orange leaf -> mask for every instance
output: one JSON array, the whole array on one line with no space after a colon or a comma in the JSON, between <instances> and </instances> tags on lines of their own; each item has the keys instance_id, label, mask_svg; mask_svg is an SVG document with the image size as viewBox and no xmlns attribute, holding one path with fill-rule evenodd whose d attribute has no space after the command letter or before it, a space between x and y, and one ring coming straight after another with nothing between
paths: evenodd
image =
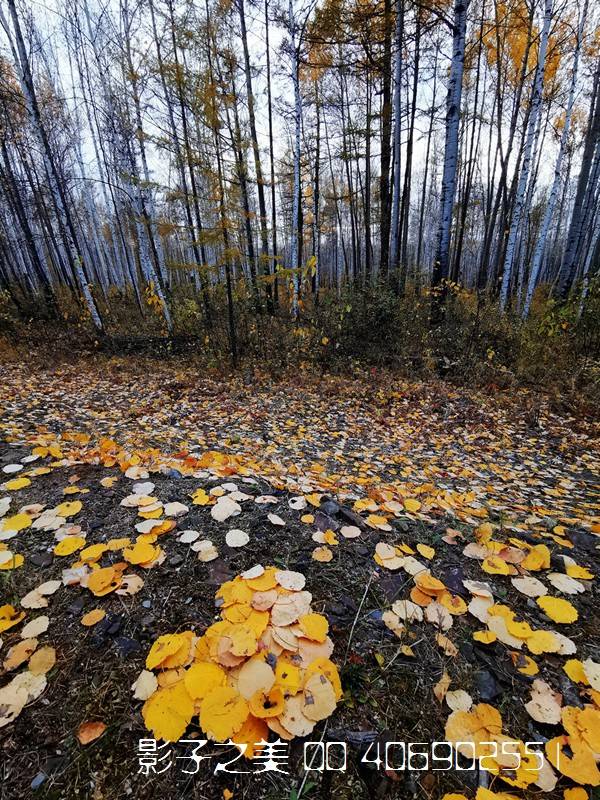
<instances>
[{"instance_id":1,"label":"orange leaf","mask_svg":"<svg viewBox=\"0 0 600 800\"><path fill-rule=\"evenodd\" d=\"M106 724L100 721L89 721L81 724L77 731L77 737L81 745L87 745L101 736L107 728Z\"/></svg>"}]
</instances>

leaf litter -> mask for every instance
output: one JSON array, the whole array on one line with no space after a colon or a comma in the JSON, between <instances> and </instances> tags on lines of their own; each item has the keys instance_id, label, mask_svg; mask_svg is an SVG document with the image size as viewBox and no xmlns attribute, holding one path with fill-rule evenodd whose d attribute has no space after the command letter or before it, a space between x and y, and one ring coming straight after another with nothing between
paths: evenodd
<instances>
[{"instance_id":1,"label":"leaf litter","mask_svg":"<svg viewBox=\"0 0 600 800\"><path fill-rule=\"evenodd\" d=\"M111 416L132 402L123 385L111 386L114 402L99 409L88 400L88 387L71 369L70 380L82 401L75 415L76 432L60 426L55 434L30 412L37 392L48 392L47 415L60 419L60 391L43 375L24 392L13 373L13 391L2 421L7 463L23 464L16 479L7 474L0 498L0 563L12 586L10 601L0 607L1 657L13 667L0 681L0 725L18 737L21 723L34 725L42 693L65 737L86 725L65 710L60 671L71 669L72 652L88 663L74 685L112 687L120 699L105 722L100 694L88 707L93 732L88 745L102 748L104 725L122 724L142 707L154 733L182 734L192 722L212 738L268 731L295 741L329 718L348 729L389 726L401 738L408 738L409 720L418 707L423 731L438 739L483 733L492 741L512 737L520 749L530 724L537 725L549 761L542 774L499 759L491 770L497 797L503 784L519 797L531 787L595 786L599 780L595 734L600 725L600 667L594 659L597 636L589 615L595 604L600 518L588 476L599 466L589 442L593 430L568 429L548 412L541 431L526 430L509 408L445 388L446 420L428 414L428 395L406 385L385 394L387 406L403 412L384 425L377 396L370 407L338 382L326 406L317 392L301 405L291 392L285 395L284 412L268 412L283 396L270 388L260 399L258 417L239 412L240 386L236 404L204 394L196 442L189 442L197 412L184 390L181 408L190 412L188 429L173 427L164 393L147 383L142 433L115 432ZM356 620L353 648L338 668L365 585L367 599ZM202 584L212 581L221 619L214 623ZM257 444L256 421L269 427L270 451ZM370 674L395 681L393 694L378 689ZM304 595L306 578L317 610L285 593ZM117 664L119 677L96 682L94 674L107 675L104 665ZM252 565L257 555L266 563L283 559L260 575ZM407 665L416 655L423 664L419 682ZM234 592L228 587L252 583L252 599ZM304 431L294 435L288 421L304 417ZM160 660L143 661L161 640ZM557 455L552 436L560 429L563 444ZM100 377L93 384L99 394L110 389ZM212 685L212 699L201 696Z\"/></svg>"}]
</instances>

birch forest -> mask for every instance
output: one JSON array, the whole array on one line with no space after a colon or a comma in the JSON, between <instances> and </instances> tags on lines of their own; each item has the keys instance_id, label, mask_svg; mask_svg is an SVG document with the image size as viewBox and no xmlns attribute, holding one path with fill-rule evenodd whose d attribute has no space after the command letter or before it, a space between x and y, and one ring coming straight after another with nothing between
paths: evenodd
<instances>
[{"instance_id":1,"label":"birch forest","mask_svg":"<svg viewBox=\"0 0 600 800\"><path fill-rule=\"evenodd\" d=\"M490 313L522 326L535 306L576 324L596 291L600 252L600 33L598 8L588 0L436 0L430 4L403 0L263 0L52 0L51 5L27 0L5 0L0 11L0 293L4 317L67 319L99 334L199 335L220 340L235 364L248 339L271 324L292 326L315 320L323 303L343 316L370 299L406 309L408 328L415 307L433 329L444 323L449 304L463 303L471 316Z\"/></svg>"}]
</instances>

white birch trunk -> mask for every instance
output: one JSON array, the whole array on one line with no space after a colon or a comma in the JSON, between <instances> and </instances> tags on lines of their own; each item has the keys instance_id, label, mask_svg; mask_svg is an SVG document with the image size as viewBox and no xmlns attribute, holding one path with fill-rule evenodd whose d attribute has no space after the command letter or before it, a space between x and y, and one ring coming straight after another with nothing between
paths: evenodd
<instances>
[{"instance_id":1,"label":"white birch trunk","mask_svg":"<svg viewBox=\"0 0 600 800\"><path fill-rule=\"evenodd\" d=\"M289 0L289 18L291 41L292 63L292 75L294 90L294 117L295 125L294 148L294 171L290 250L290 262L293 280L292 316L295 321L298 317L299 309L299 286L298 239L299 235L298 224L301 190L301 176L300 171L301 147L302 103L300 89L298 52L296 40L296 22L293 4L293 0Z\"/></svg>"},{"instance_id":2,"label":"white birch trunk","mask_svg":"<svg viewBox=\"0 0 600 800\"><path fill-rule=\"evenodd\" d=\"M114 262L113 271L117 285L124 285L131 278L127 273L127 267L123 265L119 251L119 243L121 243L124 250L127 245L125 238L118 229L117 208L116 203L109 202L107 187L108 182L100 155L95 127L92 119L89 101L84 88L82 66L78 61L78 69L80 73L80 82L84 106L96 161L96 166L100 180L100 190L110 232L110 245ZM119 264L121 275L119 280L116 268ZM129 254L122 252L126 262ZM138 292L137 281L134 285L134 290ZM111 253L107 253L107 260L110 261ZM111 205L114 209L114 215L110 213Z\"/></svg>"},{"instance_id":3,"label":"white birch trunk","mask_svg":"<svg viewBox=\"0 0 600 800\"><path fill-rule=\"evenodd\" d=\"M146 233L150 250L154 249L157 261L156 268L152 258L146 261L147 276L153 287L154 292L160 301L164 319L169 333L173 331L172 319L163 289L162 283L163 277L166 273L163 249L156 229L154 205L153 199L149 190L150 177L146 154L140 100L131 51L130 18L127 0L123 0L121 6L122 17L124 25L125 48L132 89L136 131L131 144L131 165L135 180L138 204L147 227ZM144 184L142 188L135 152L135 143L137 139L141 159Z\"/></svg>"},{"instance_id":4,"label":"white birch trunk","mask_svg":"<svg viewBox=\"0 0 600 800\"><path fill-rule=\"evenodd\" d=\"M548 40L553 11L553 0L545 0L544 19L540 42L529 117L522 163L516 194L504 261L502 281L500 296L500 305L503 311L507 305L517 238L519 232L525 204L526 190L530 172L543 95L543 84Z\"/></svg>"},{"instance_id":5,"label":"white birch trunk","mask_svg":"<svg viewBox=\"0 0 600 800\"><path fill-rule=\"evenodd\" d=\"M401 94L402 88L401 84L402 70L402 0L397 0L396 7L396 21L395 32L396 54L394 76L394 140L393 144L394 150L394 168L391 225L391 238L389 268L390 272L398 269L399 233L399 223L401 172Z\"/></svg>"},{"instance_id":6,"label":"white birch trunk","mask_svg":"<svg viewBox=\"0 0 600 800\"><path fill-rule=\"evenodd\" d=\"M576 89L581 45L588 7L588 0L585 0L578 27L576 47L574 55L572 76L564 123L557 157L555 165L552 187L541 226L539 236L534 250L525 300L522 310L522 318L526 319L529 314L533 295L536 287L544 253L546 241L548 235L560 189L562 163L567 146Z\"/></svg>"},{"instance_id":7,"label":"white birch trunk","mask_svg":"<svg viewBox=\"0 0 600 800\"><path fill-rule=\"evenodd\" d=\"M456 187L456 181L460 112L462 93L462 80L463 76L468 0L456 0L454 7L453 53L446 105L446 119L444 161L436 252L433 269L433 284L437 285L448 278L450 240L452 216Z\"/></svg>"},{"instance_id":8,"label":"white birch trunk","mask_svg":"<svg viewBox=\"0 0 600 800\"><path fill-rule=\"evenodd\" d=\"M72 265L86 305L94 325L99 331L103 331L103 325L84 272L77 244L73 237L67 217L67 211L59 185L58 179L49 149L49 144L42 123L33 89L33 80L29 64L28 57L20 27L14 0L8 0L8 4L16 40L16 50L11 36L10 43L18 73L19 83L23 94L28 115L35 135L38 140L50 189L57 212L62 217L65 231L72 254ZM0 8L0 22L8 35L10 30L2 10Z\"/></svg>"}]
</instances>

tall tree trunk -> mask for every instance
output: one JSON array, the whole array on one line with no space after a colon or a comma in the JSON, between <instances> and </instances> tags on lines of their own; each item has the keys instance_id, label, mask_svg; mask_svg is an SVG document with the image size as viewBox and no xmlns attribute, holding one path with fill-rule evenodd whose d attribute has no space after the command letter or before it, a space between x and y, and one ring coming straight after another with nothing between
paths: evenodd
<instances>
[{"instance_id":1,"label":"tall tree trunk","mask_svg":"<svg viewBox=\"0 0 600 800\"><path fill-rule=\"evenodd\" d=\"M167 330L171 334L173 330L173 324L163 284L163 276L166 272L162 247L158 239L152 199L148 190L150 179L145 146L137 72L134 67L131 46L131 17L129 11L128 0L121 0L121 14L124 30L124 45L128 77L131 85L135 124L134 141L130 142L131 164L135 182L135 189L139 196L139 209L142 214L142 221L148 241L151 258L146 260L146 277L159 300ZM138 173L135 140L141 161L143 184Z\"/></svg>"},{"instance_id":2,"label":"tall tree trunk","mask_svg":"<svg viewBox=\"0 0 600 800\"><path fill-rule=\"evenodd\" d=\"M590 180L595 152L600 146L600 56L597 63L593 86L588 123L576 193L572 211L564 257L561 265L557 293L561 299L566 299L573 283L581 250L580 246L583 233L584 208L589 197L593 192L593 184Z\"/></svg>"},{"instance_id":3,"label":"tall tree trunk","mask_svg":"<svg viewBox=\"0 0 600 800\"><path fill-rule=\"evenodd\" d=\"M158 34L154 4L153 0L149 0L149 6L154 40L157 56L159 77L165 100L180 182L183 193L183 208L188 231L189 242L196 265L194 280L201 293L208 321L210 322L210 308L205 287L205 282L200 271L207 265L207 259L204 243L198 244L192 212L186 165L193 170L189 157L189 147L186 146L186 153L184 157L175 118L175 114L165 76L166 67L163 56L162 47ZM184 124L187 132L187 117ZM202 233L202 228L198 232L199 237ZM200 217L199 207L197 212ZM170 19L172 25L172 17Z\"/></svg>"},{"instance_id":4,"label":"tall tree trunk","mask_svg":"<svg viewBox=\"0 0 600 800\"><path fill-rule=\"evenodd\" d=\"M415 260L415 268L417 276L422 272L421 258L423 249L424 222L427 191L427 184L430 160L431 146L436 109L437 89L437 70L438 50L436 49L433 68L433 84L431 106L427 136L426 150L425 155L423 181L420 204L419 221L417 239L417 250Z\"/></svg>"},{"instance_id":5,"label":"tall tree trunk","mask_svg":"<svg viewBox=\"0 0 600 800\"><path fill-rule=\"evenodd\" d=\"M229 118L229 109L225 107L236 164L236 170L241 192L248 259L251 286L255 309L259 314L261 309L261 302L257 282L257 266L252 227L248 187L248 170L246 158L244 151L238 110L239 98L236 85L233 65L230 65L228 82L232 89L233 99L233 106L234 126L232 127Z\"/></svg>"},{"instance_id":6,"label":"tall tree trunk","mask_svg":"<svg viewBox=\"0 0 600 800\"><path fill-rule=\"evenodd\" d=\"M320 286L321 253L320 210L320 167L321 151L320 147L321 141L321 102L318 81L315 81L315 96L316 130L315 163L314 171L313 192L313 254L315 261L312 288L315 299L315 303L318 303L318 294Z\"/></svg>"},{"instance_id":7,"label":"tall tree trunk","mask_svg":"<svg viewBox=\"0 0 600 800\"><path fill-rule=\"evenodd\" d=\"M371 222L371 126L372 116L371 109L372 105L371 94L371 83L369 70L367 67L366 80L366 114L365 137L365 190L364 209L365 231L365 285L370 285L372 274L372 260L373 256L372 249Z\"/></svg>"},{"instance_id":8,"label":"tall tree trunk","mask_svg":"<svg viewBox=\"0 0 600 800\"><path fill-rule=\"evenodd\" d=\"M271 206L271 215L272 257L273 259L271 271L274 276L274 296L273 298L275 309L278 305L278 280L277 276L278 262L277 224L275 170L272 99L270 55L269 32L269 0L265 0L265 31L266 51L267 85L268 122L269 138L270 174Z\"/></svg>"},{"instance_id":9,"label":"tall tree trunk","mask_svg":"<svg viewBox=\"0 0 600 800\"><path fill-rule=\"evenodd\" d=\"M400 195L401 177L401 143L402 121L401 108L403 27L404 13L403 0L397 0L396 5L395 42L396 52L394 74L394 135L393 139L394 157L392 203L391 220L391 238L389 271L397 277L399 268L400 207L401 199Z\"/></svg>"},{"instance_id":10,"label":"tall tree trunk","mask_svg":"<svg viewBox=\"0 0 600 800\"><path fill-rule=\"evenodd\" d=\"M571 82L563 127L559 147L559 151L556 159L552 186L537 240L532 259L526 295L522 310L523 320L528 317L534 292L536 287L553 215L560 188L562 163L567 147L577 82L580 53L584 29L587 16L588 0L585 0L579 22L573 62Z\"/></svg>"},{"instance_id":11,"label":"tall tree trunk","mask_svg":"<svg viewBox=\"0 0 600 800\"><path fill-rule=\"evenodd\" d=\"M352 278L355 279L357 275L359 267L359 258L358 254L359 246L359 238L358 227L356 218L354 188L351 167L351 149L349 145L348 127L346 123L345 108L345 102L346 96L344 89L345 73L341 53L339 62L343 65L340 71L340 107L342 142L342 162L346 176L347 192L351 231L352 263Z\"/></svg>"},{"instance_id":12,"label":"tall tree trunk","mask_svg":"<svg viewBox=\"0 0 600 800\"><path fill-rule=\"evenodd\" d=\"M296 41L297 25L293 4L293 0L289 0L288 10L291 39L292 73L294 92L294 134L293 157L293 195L290 245L290 265L293 282L292 307L292 316L294 320L298 320L299 312L299 229L301 190L301 174L300 170L301 152L302 101L300 90L299 57L300 43Z\"/></svg>"},{"instance_id":13,"label":"tall tree trunk","mask_svg":"<svg viewBox=\"0 0 600 800\"><path fill-rule=\"evenodd\" d=\"M592 262L597 266L600 261L600 213L596 205L595 220L592 220L592 224L591 233L582 272L582 279L581 294L578 309L578 318L580 318L583 312L585 306L585 302L589 292L589 288L590 280L589 275Z\"/></svg>"},{"instance_id":14,"label":"tall tree trunk","mask_svg":"<svg viewBox=\"0 0 600 800\"><path fill-rule=\"evenodd\" d=\"M202 222L196 178L188 125L187 112L182 86L183 74L178 55L178 49L175 26L173 0L167 0L168 4L171 38L176 74L177 95L180 109L182 136L190 180L190 185L197 232L201 240L200 251L203 266L208 264L202 239L204 227ZM211 327L213 314L206 282L202 279L200 283L205 314L208 326Z\"/></svg>"},{"instance_id":15,"label":"tall tree trunk","mask_svg":"<svg viewBox=\"0 0 600 800\"><path fill-rule=\"evenodd\" d=\"M419 82L420 54L421 24L420 9L416 8L416 15L414 70L413 77L410 119L407 146L405 171L400 218L400 270L398 278L398 287L400 295L404 295L408 268L408 241L411 195L412 168L416 111Z\"/></svg>"},{"instance_id":16,"label":"tall tree trunk","mask_svg":"<svg viewBox=\"0 0 600 800\"><path fill-rule=\"evenodd\" d=\"M481 122L477 123L483 115L478 112L478 106L483 40L485 4L482 4L481 17L479 31L477 61L475 80L475 88L473 106L473 116L466 169L467 171L462 201L460 205L460 218L458 224L458 232L451 276L453 281L458 282L460 278L462 253L467 216L470 203L470 198L476 166L476 156L478 140L476 136L477 131L481 132Z\"/></svg>"},{"instance_id":17,"label":"tall tree trunk","mask_svg":"<svg viewBox=\"0 0 600 800\"><path fill-rule=\"evenodd\" d=\"M21 228L29 258L47 308L48 313L56 314L57 310L56 299L53 292L52 286L40 253L38 249L28 216L23 204L20 190L16 182L8 152L6 142L3 137L0 143L3 163L0 167L0 178L5 185L5 192L8 202L13 208L15 216Z\"/></svg>"},{"instance_id":18,"label":"tall tree trunk","mask_svg":"<svg viewBox=\"0 0 600 800\"><path fill-rule=\"evenodd\" d=\"M327 116L324 114L324 130L328 156L328 160L333 197L334 206L336 214L336 221L339 232L339 237L336 233L336 281L338 277L339 248L337 248L337 237L340 240L344 264L344 272L348 276L348 259L345 241L343 234L342 221L340 210L339 196L337 188L337 184L333 167L333 161L331 152L330 139L328 132L327 120Z\"/></svg>"},{"instance_id":19,"label":"tall tree trunk","mask_svg":"<svg viewBox=\"0 0 600 800\"><path fill-rule=\"evenodd\" d=\"M19 79L32 127L40 145L50 186L57 212L63 221L68 238L71 262L92 321L99 332L103 332L103 324L84 270L74 222L71 215L66 191L58 172L48 138L42 121L26 49L14 0L7 1L14 32L15 44L11 41L14 58L19 70ZM10 29L0 9L0 20L8 35Z\"/></svg>"},{"instance_id":20,"label":"tall tree trunk","mask_svg":"<svg viewBox=\"0 0 600 800\"><path fill-rule=\"evenodd\" d=\"M544 19L538 54L538 58L529 115L523 158L507 242L503 270L500 298L500 306L504 310L507 305L515 253L515 248L523 214L525 209L525 200L527 184L529 179L531 165L543 95L543 86L548 40L553 11L553 0L545 0Z\"/></svg>"},{"instance_id":21,"label":"tall tree trunk","mask_svg":"<svg viewBox=\"0 0 600 800\"><path fill-rule=\"evenodd\" d=\"M440 203L440 216L437 237L436 251L433 268L432 286L440 292L435 294L432 306L432 319L434 323L440 320L445 305L446 285L449 269L449 258L451 226L455 193L458 150L458 142L462 89L468 4L470 0L455 0L454 7L453 42L453 53L447 94L444 162Z\"/></svg>"},{"instance_id":22,"label":"tall tree trunk","mask_svg":"<svg viewBox=\"0 0 600 800\"><path fill-rule=\"evenodd\" d=\"M392 0L384 0L384 33L382 75L382 92L380 174L380 262L379 269L381 277L386 278L388 273L389 263L389 247L391 216L390 189L391 140L391 127L392 113L391 90L392 8Z\"/></svg>"},{"instance_id":23,"label":"tall tree trunk","mask_svg":"<svg viewBox=\"0 0 600 800\"><path fill-rule=\"evenodd\" d=\"M231 359L233 367L237 367L238 358L237 337L233 296L232 274L230 255L231 251L225 202L225 194L222 153L218 127L219 121L215 95L212 89L215 85L215 71L213 67L213 48L216 53L216 48L211 27L208 0L206 0L207 57L209 70L209 79L211 84L211 104L212 130L217 166L219 219L223 241L223 257L225 270L228 317L228 330ZM172 8L172 0L169 1Z\"/></svg>"},{"instance_id":24,"label":"tall tree trunk","mask_svg":"<svg viewBox=\"0 0 600 800\"><path fill-rule=\"evenodd\" d=\"M264 187L264 180L260 155L255 117L254 102L250 59L247 36L244 0L237 0L237 4L239 13L244 60L248 114L254 159L254 164L256 177L259 209L261 250L260 257L260 274L270 275L269 258L267 216ZM272 285L267 282L266 289L268 311L273 312Z\"/></svg>"},{"instance_id":25,"label":"tall tree trunk","mask_svg":"<svg viewBox=\"0 0 600 800\"><path fill-rule=\"evenodd\" d=\"M506 198L506 192L510 159L512 154L521 104L521 99L528 73L529 55L532 44L533 21L535 5L531 3L528 20L527 38L521 62L520 74L514 100L505 152L503 146L503 130L504 126L503 115L503 78L501 58L502 48L500 40L500 21L497 16L499 4L495 3L494 7L496 15L494 28L496 32L497 72L495 99L495 108L497 116L497 140L488 209L478 273L478 289L482 289L493 280L494 274L490 265L496 222L502 201ZM500 175L494 198L492 203L494 180L498 156L500 160ZM505 217L509 214L506 201L504 205ZM505 226L502 223L500 235L502 239ZM520 160L520 156L517 160L517 166Z\"/></svg>"},{"instance_id":26,"label":"tall tree trunk","mask_svg":"<svg viewBox=\"0 0 600 800\"><path fill-rule=\"evenodd\" d=\"M99 118L99 103L94 99L97 92L92 85L91 72L83 43L83 35L79 19L76 17L71 21L72 35L76 42L75 50L83 101L100 179L100 187L106 212L108 216L115 262L120 265L124 282L132 284L140 313L145 313L134 256L130 249L130 244L122 213L122 209L114 191L119 188L111 173L110 163L106 143L103 138ZM96 39L93 31L87 2L83 2L83 10L94 55L99 68L99 75L102 76L96 44ZM105 99L108 97L104 80L101 78L100 83ZM112 206L113 214L109 213Z\"/></svg>"}]
</instances>

